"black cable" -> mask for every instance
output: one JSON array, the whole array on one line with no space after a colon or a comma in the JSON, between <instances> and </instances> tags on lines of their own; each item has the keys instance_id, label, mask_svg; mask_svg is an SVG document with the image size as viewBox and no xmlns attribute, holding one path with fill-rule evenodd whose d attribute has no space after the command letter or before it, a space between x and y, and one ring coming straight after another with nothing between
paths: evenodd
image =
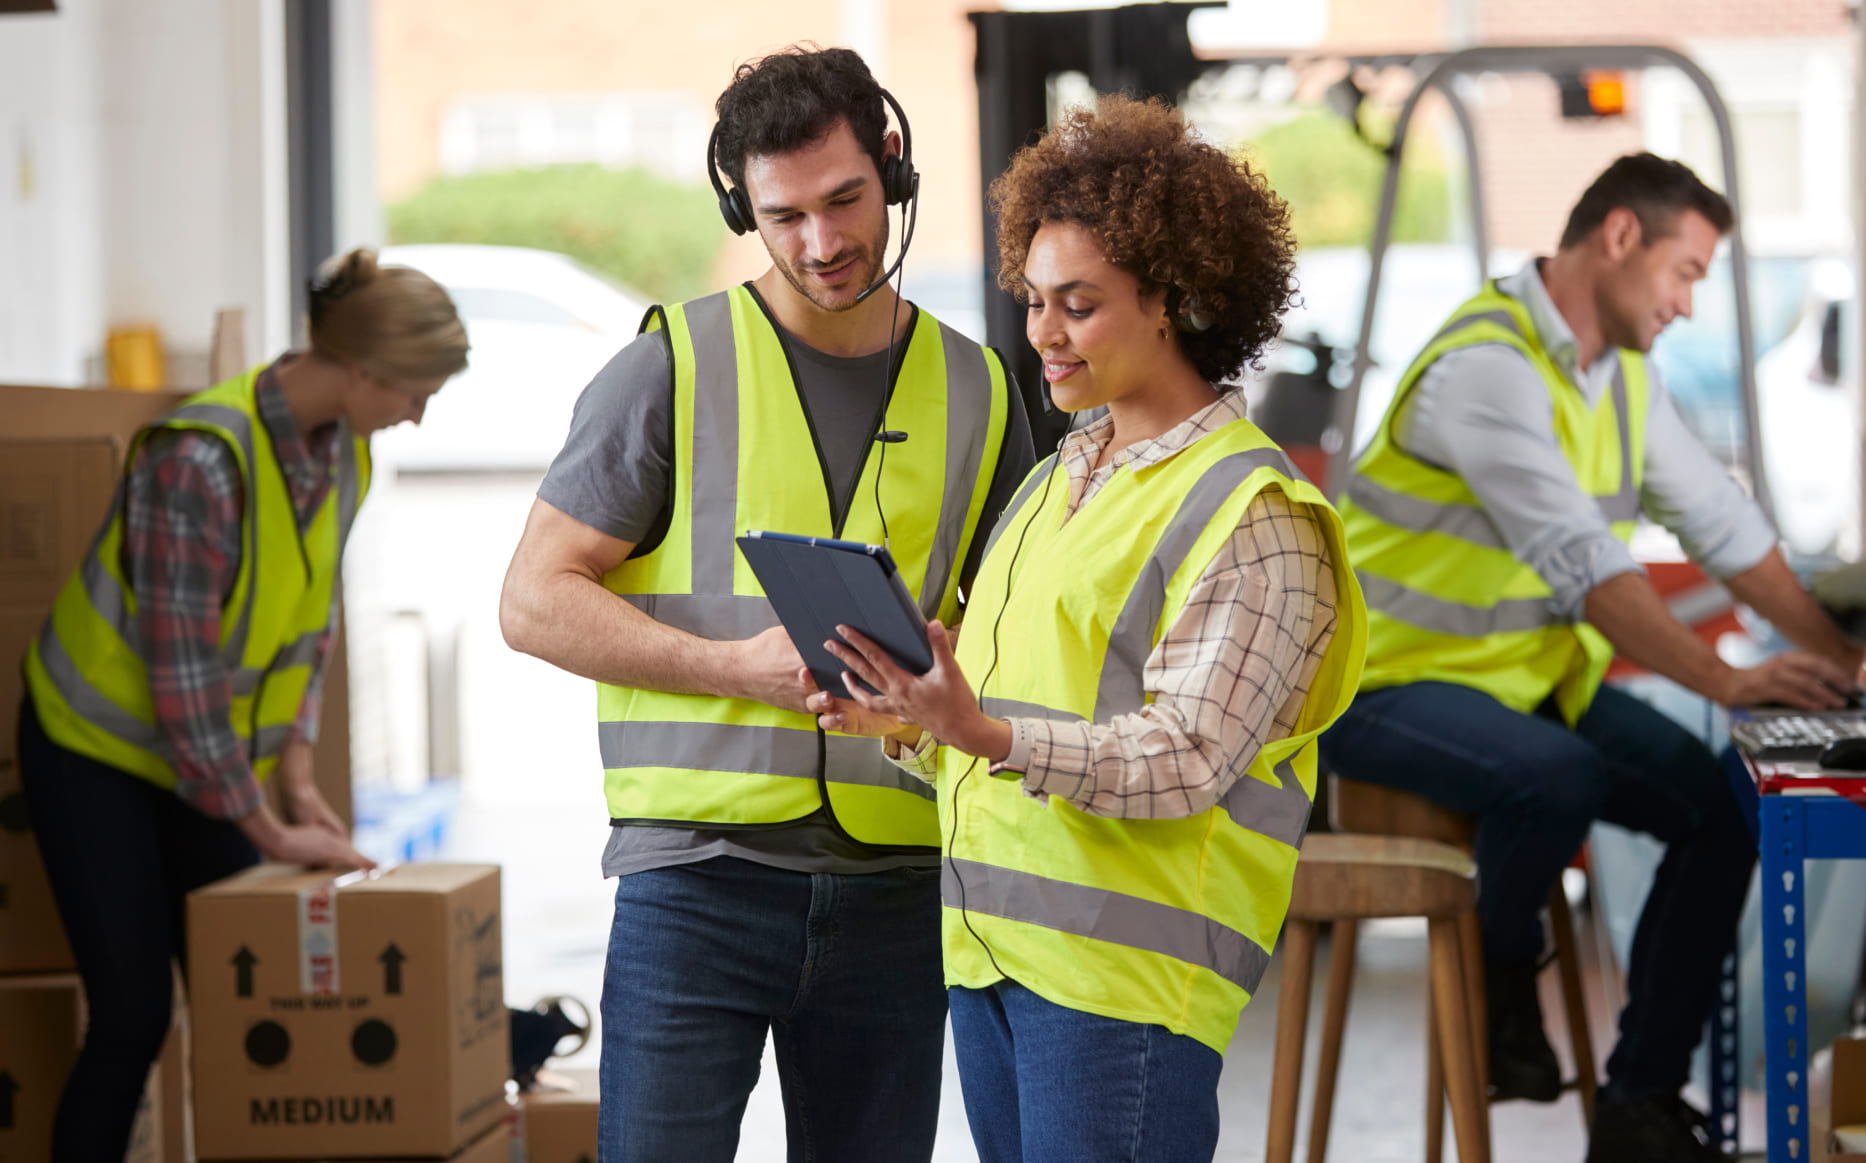
<instances>
[{"instance_id":1,"label":"black cable","mask_svg":"<svg viewBox=\"0 0 1866 1163\"><path fill-rule=\"evenodd\" d=\"M885 466L886 451L891 441L887 428L887 411L890 404L894 382L895 346L899 314L904 288L904 262L896 264L896 299L892 311L884 371L883 402L879 429L874 439L882 445L874 481L874 502L882 524L884 548L890 548L890 536L885 510L881 503L881 481ZM901 256L903 260L912 236L908 205L903 205L901 212L903 234ZM917 224L917 196L911 200L912 212L911 224ZM903 361L906 354L904 348L900 354Z\"/></svg>"},{"instance_id":2,"label":"black cable","mask_svg":"<svg viewBox=\"0 0 1866 1163\"><path fill-rule=\"evenodd\" d=\"M1010 603L1012 578L1015 566L1028 533L1041 514L1058 470L1063 467L1061 458L1064 446L1073 429L1076 416L1072 413L1056 448L1057 463L1053 465L1034 509L1020 531L1005 572L1004 595L992 629L992 662L976 687L981 710L986 686L995 673L1000 657L999 631ZM965 902L966 894L963 878L954 862L959 815L959 795L966 781L977 767L981 757L974 756L955 784L952 799L952 825L950 830L946 858L959 890L959 905L962 921L968 932L986 952L993 967L1000 977L1010 980L1010 976L998 964L990 947L971 924Z\"/></svg>"}]
</instances>

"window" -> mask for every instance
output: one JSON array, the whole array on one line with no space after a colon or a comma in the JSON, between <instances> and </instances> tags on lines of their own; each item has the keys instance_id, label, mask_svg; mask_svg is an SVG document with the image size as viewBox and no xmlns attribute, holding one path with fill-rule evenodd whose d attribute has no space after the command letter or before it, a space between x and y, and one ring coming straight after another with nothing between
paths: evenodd
<instances>
[{"instance_id":1,"label":"window","mask_svg":"<svg viewBox=\"0 0 1866 1163\"><path fill-rule=\"evenodd\" d=\"M442 121L442 164L447 173L457 174L522 166L594 162L618 168L639 165L679 180L702 181L710 122L708 111L693 99L681 94L630 93L620 94L503 95L464 97L455 102Z\"/></svg>"}]
</instances>

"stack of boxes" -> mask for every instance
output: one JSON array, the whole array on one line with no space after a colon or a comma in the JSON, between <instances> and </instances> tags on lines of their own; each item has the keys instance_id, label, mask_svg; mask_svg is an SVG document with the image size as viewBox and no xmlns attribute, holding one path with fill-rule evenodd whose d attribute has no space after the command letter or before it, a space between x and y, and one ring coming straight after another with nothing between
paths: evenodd
<instances>
[{"instance_id":1,"label":"stack of boxes","mask_svg":"<svg viewBox=\"0 0 1866 1163\"><path fill-rule=\"evenodd\" d=\"M33 1163L50 1157L51 1126L59 1095L76 1058L84 1014L72 957L47 884L22 793L16 745L16 719L21 693L18 662L65 579L73 571L111 500L119 477L122 450L135 429L171 409L179 398L164 394L0 387L0 413L8 417L6 437L0 440L0 1032L0 1163ZM175 1032L151 1077L129 1157L139 1163L182 1160L184 1082L181 1037Z\"/></svg>"},{"instance_id":2,"label":"stack of boxes","mask_svg":"<svg viewBox=\"0 0 1866 1163\"><path fill-rule=\"evenodd\" d=\"M594 1070L567 1070L541 1072L538 1087L522 1096L522 1123L528 1163L594 1163L597 1158L598 1126L598 1072Z\"/></svg>"},{"instance_id":3,"label":"stack of boxes","mask_svg":"<svg viewBox=\"0 0 1866 1163\"><path fill-rule=\"evenodd\" d=\"M492 865L411 864L374 876L339 876L267 864L190 894L188 915L196 1155L204 1160L452 1159L456 1163L508 1162L516 1144L505 1086L510 1071L509 1022L503 991L499 869Z\"/></svg>"}]
</instances>

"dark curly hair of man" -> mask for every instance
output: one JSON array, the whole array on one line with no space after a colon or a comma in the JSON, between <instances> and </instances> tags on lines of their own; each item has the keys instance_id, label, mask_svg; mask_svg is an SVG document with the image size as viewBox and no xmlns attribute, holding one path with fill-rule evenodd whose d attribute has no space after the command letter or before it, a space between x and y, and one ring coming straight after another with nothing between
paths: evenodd
<instances>
[{"instance_id":1,"label":"dark curly hair of man","mask_svg":"<svg viewBox=\"0 0 1866 1163\"><path fill-rule=\"evenodd\" d=\"M821 140L841 122L848 123L862 149L869 154L879 171L883 164L886 118L881 88L859 54L846 48L821 49L802 42L739 66L732 82L716 101L715 110L719 125L717 163L734 185L743 187L746 160L789 153Z\"/></svg>"},{"instance_id":2,"label":"dark curly hair of man","mask_svg":"<svg viewBox=\"0 0 1866 1163\"><path fill-rule=\"evenodd\" d=\"M1096 108L1074 110L1037 142L1020 150L990 188L990 200L998 220L999 286L1025 302L1023 273L1031 241L1043 223L1078 223L1096 239L1107 262L1137 278L1143 296L1165 290L1169 318L1193 309L1212 325L1204 331L1175 330L1182 349L1202 376L1217 386L1234 380L1246 364L1256 366L1294 295L1295 244L1287 205L1248 164L1194 137L1182 114L1157 99L1143 101L1113 95L1101 97Z\"/></svg>"}]
</instances>

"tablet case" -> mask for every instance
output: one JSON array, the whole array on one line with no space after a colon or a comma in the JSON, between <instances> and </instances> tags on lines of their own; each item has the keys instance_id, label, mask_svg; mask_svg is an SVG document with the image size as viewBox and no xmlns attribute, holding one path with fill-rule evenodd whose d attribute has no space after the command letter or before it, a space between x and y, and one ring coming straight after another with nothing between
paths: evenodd
<instances>
[{"instance_id":1,"label":"tablet case","mask_svg":"<svg viewBox=\"0 0 1866 1163\"><path fill-rule=\"evenodd\" d=\"M887 649L898 665L914 675L925 674L933 665L923 617L884 547L848 541L756 531L735 539L820 689L845 699L850 696L841 679L845 667L822 645L829 640L844 641L834 631L837 624L848 625Z\"/></svg>"}]
</instances>

